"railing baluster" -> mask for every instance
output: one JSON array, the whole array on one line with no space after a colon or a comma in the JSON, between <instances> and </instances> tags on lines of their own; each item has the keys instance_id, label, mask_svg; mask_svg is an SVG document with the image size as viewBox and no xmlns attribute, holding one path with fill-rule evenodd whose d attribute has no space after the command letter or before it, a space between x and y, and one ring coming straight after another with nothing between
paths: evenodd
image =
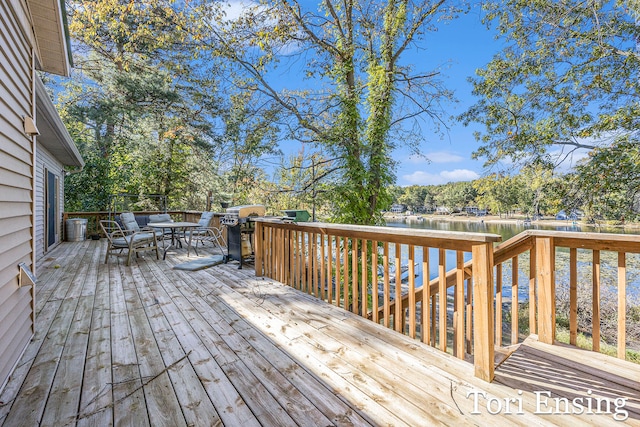
<instances>
[{"instance_id":1,"label":"railing baluster","mask_svg":"<svg viewBox=\"0 0 640 427\"><path fill-rule=\"evenodd\" d=\"M626 359L626 287L627 283L626 274L626 254L623 252L618 252L618 259L618 324L617 347L617 357L624 360Z\"/></svg>"},{"instance_id":2,"label":"railing baluster","mask_svg":"<svg viewBox=\"0 0 640 427\"><path fill-rule=\"evenodd\" d=\"M343 308L348 311L349 309L349 255L348 257L349 250L348 237L344 237L343 253L344 259L344 266L343 270L344 275L343 288Z\"/></svg>"},{"instance_id":3,"label":"railing baluster","mask_svg":"<svg viewBox=\"0 0 640 427\"><path fill-rule=\"evenodd\" d=\"M496 265L496 283L495 306L495 345L502 346L502 290L503 282L502 271L503 263Z\"/></svg>"},{"instance_id":4,"label":"railing baluster","mask_svg":"<svg viewBox=\"0 0 640 427\"><path fill-rule=\"evenodd\" d=\"M431 298L430 293L430 276L429 253L429 247L423 246L422 275L422 304L421 308L422 316L422 342L426 344L430 344L431 336L431 324L430 315L431 317L430 302Z\"/></svg>"},{"instance_id":5,"label":"railing baluster","mask_svg":"<svg viewBox=\"0 0 640 427\"><path fill-rule=\"evenodd\" d=\"M592 347L593 351L600 352L600 338L601 334L600 327L600 273L601 269L600 260L600 250L593 250L592 277Z\"/></svg>"},{"instance_id":6,"label":"railing baluster","mask_svg":"<svg viewBox=\"0 0 640 427\"><path fill-rule=\"evenodd\" d=\"M395 282L394 289L395 287L394 308L394 319L395 329L398 333L403 331L404 315L402 307L401 280L402 273L401 270L401 246L398 242L395 245Z\"/></svg>"},{"instance_id":7,"label":"railing baluster","mask_svg":"<svg viewBox=\"0 0 640 427\"><path fill-rule=\"evenodd\" d=\"M335 282L335 305L339 307L341 298L341 239L340 235L335 237L336 249L336 259Z\"/></svg>"},{"instance_id":8,"label":"railing baluster","mask_svg":"<svg viewBox=\"0 0 640 427\"><path fill-rule=\"evenodd\" d=\"M299 284L298 289L304 292L305 286L306 269L305 244L305 237L307 233L301 231L299 238L300 242L299 243L299 250L298 254L299 258Z\"/></svg>"},{"instance_id":9,"label":"railing baluster","mask_svg":"<svg viewBox=\"0 0 640 427\"><path fill-rule=\"evenodd\" d=\"M454 355L461 359L464 358L464 306L464 253L458 250L456 253L456 262L457 266L456 277L456 283L454 291Z\"/></svg>"},{"instance_id":10,"label":"railing baluster","mask_svg":"<svg viewBox=\"0 0 640 427\"><path fill-rule=\"evenodd\" d=\"M436 319L437 321L437 309L436 296L434 293L431 297L431 345L432 347L436 347L436 336L437 332L436 328L437 324Z\"/></svg>"},{"instance_id":11,"label":"railing baluster","mask_svg":"<svg viewBox=\"0 0 640 427\"><path fill-rule=\"evenodd\" d=\"M296 238L298 250L297 248L297 287L298 291L303 289L304 262L304 234L302 231L298 231Z\"/></svg>"},{"instance_id":12,"label":"railing baluster","mask_svg":"<svg viewBox=\"0 0 640 427\"><path fill-rule=\"evenodd\" d=\"M511 305L511 344L513 345L519 343L519 294L518 296L519 288L519 257L517 255L512 258L512 275L511 298L512 298Z\"/></svg>"},{"instance_id":13,"label":"railing baluster","mask_svg":"<svg viewBox=\"0 0 640 427\"><path fill-rule=\"evenodd\" d=\"M319 234L314 233L312 236L313 243L312 246L312 286L313 288L312 293L315 297L319 297L319 286L318 282L319 278L318 269L319 268L318 263L318 240Z\"/></svg>"},{"instance_id":14,"label":"railing baluster","mask_svg":"<svg viewBox=\"0 0 640 427\"><path fill-rule=\"evenodd\" d=\"M383 278L384 282L383 284L384 288L383 293L383 321L385 327L390 327L390 281L389 272L389 242L385 241L383 245Z\"/></svg>"},{"instance_id":15,"label":"railing baluster","mask_svg":"<svg viewBox=\"0 0 640 427\"><path fill-rule=\"evenodd\" d=\"M536 250L530 250L529 287L529 333L534 335L537 331L537 321L536 317L537 313L536 282L536 271L537 267L536 258Z\"/></svg>"},{"instance_id":16,"label":"railing baluster","mask_svg":"<svg viewBox=\"0 0 640 427\"><path fill-rule=\"evenodd\" d=\"M445 249L439 249L439 308L438 306L439 314L439 321L438 325L439 331L439 349L444 352L446 352L447 346L447 297L446 274L446 253Z\"/></svg>"},{"instance_id":17,"label":"railing baluster","mask_svg":"<svg viewBox=\"0 0 640 427\"><path fill-rule=\"evenodd\" d=\"M371 269L372 279L372 319L374 323L379 323L379 303L378 280L378 242L373 240L372 245L372 265Z\"/></svg>"},{"instance_id":18,"label":"railing baluster","mask_svg":"<svg viewBox=\"0 0 640 427\"><path fill-rule=\"evenodd\" d=\"M361 300L360 315L363 316L367 316L368 310L368 268L367 270L368 262L368 241L363 238L361 245L361 252L360 250L361 258L361 293L360 302Z\"/></svg>"},{"instance_id":19,"label":"railing baluster","mask_svg":"<svg viewBox=\"0 0 640 427\"><path fill-rule=\"evenodd\" d=\"M285 262L284 243L285 239L284 237L285 233L285 229L280 229L278 235L278 281L283 282L285 281L285 273L284 275Z\"/></svg>"},{"instance_id":20,"label":"railing baluster","mask_svg":"<svg viewBox=\"0 0 640 427\"><path fill-rule=\"evenodd\" d=\"M416 306L415 283L415 245L409 245L408 248L408 301L409 323L409 328L408 333L411 338L415 338L416 334Z\"/></svg>"},{"instance_id":21,"label":"railing baluster","mask_svg":"<svg viewBox=\"0 0 640 427\"><path fill-rule=\"evenodd\" d=\"M320 298L325 301L326 295L326 286L327 288L326 279L326 240L324 234L319 234L320 240Z\"/></svg>"},{"instance_id":22,"label":"railing baluster","mask_svg":"<svg viewBox=\"0 0 640 427\"><path fill-rule=\"evenodd\" d=\"M272 258L271 253L273 249L273 228L269 228L265 230L266 237L265 254L266 265L265 263L265 272L268 277L273 277L272 273Z\"/></svg>"},{"instance_id":23,"label":"railing baluster","mask_svg":"<svg viewBox=\"0 0 640 427\"><path fill-rule=\"evenodd\" d=\"M472 344L473 336L473 310L472 297L473 293L472 282L472 278L468 278L466 282L467 283L466 298L466 335L465 333L466 341L466 352L469 354L473 354Z\"/></svg>"},{"instance_id":24,"label":"railing baluster","mask_svg":"<svg viewBox=\"0 0 640 427\"><path fill-rule=\"evenodd\" d=\"M569 312L570 322L570 344L575 346L577 343L577 248L570 248L570 275L569 279L570 283L569 297L570 301L570 308Z\"/></svg>"},{"instance_id":25,"label":"railing baluster","mask_svg":"<svg viewBox=\"0 0 640 427\"><path fill-rule=\"evenodd\" d=\"M352 299L351 304L351 311L354 313L358 313L359 305L359 274L358 270L359 266L358 257L360 239L352 239L351 258L351 266L352 276L351 285L352 283L351 296Z\"/></svg>"},{"instance_id":26,"label":"railing baluster","mask_svg":"<svg viewBox=\"0 0 640 427\"><path fill-rule=\"evenodd\" d=\"M287 283L290 283L292 287L295 287L295 264L296 266L295 257L295 243L296 231L291 229L287 235L287 241L288 253L286 257L286 271Z\"/></svg>"}]
</instances>

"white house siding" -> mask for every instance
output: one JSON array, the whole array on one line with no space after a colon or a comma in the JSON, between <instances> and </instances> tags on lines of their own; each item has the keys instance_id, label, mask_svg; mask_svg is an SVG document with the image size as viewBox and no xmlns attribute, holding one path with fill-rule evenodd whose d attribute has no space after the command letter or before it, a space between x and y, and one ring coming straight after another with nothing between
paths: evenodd
<instances>
[{"instance_id":1,"label":"white house siding","mask_svg":"<svg viewBox=\"0 0 640 427\"><path fill-rule=\"evenodd\" d=\"M64 211L63 189L64 178L63 165L57 160L46 149L39 145L36 152L36 165L35 206L36 218L35 227L36 249L36 260L42 259L46 252L59 244L62 240L63 233L62 214ZM55 174L58 179L58 193L59 197L58 202L56 229L56 240L55 244L47 248L46 233L46 202L47 204L45 191L46 187L47 171Z\"/></svg>"},{"instance_id":2,"label":"white house siding","mask_svg":"<svg viewBox=\"0 0 640 427\"><path fill-rule=\"evenodd\" d=\"M32 91L32 60L29 28L24 25L28 21L23 1L7 0L0 2L0 390L33 333L32 306L33 291L30 286L19 287L19 263L23 262L32 267L33 256L32 243L32 213L33 165L32 140L23 132L23 116L33 114Z\"/></svg>"}]
</instances>

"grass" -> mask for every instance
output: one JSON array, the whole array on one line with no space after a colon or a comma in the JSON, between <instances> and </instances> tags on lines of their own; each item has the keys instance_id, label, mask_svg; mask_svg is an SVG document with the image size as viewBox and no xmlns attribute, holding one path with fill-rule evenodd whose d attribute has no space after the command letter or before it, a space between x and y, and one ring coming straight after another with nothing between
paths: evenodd
<instances>
[{"instance_id":1,"label":"grass","mask_svg":"<svg viewBox=\"0 0 640 427\"><path fill-rule=\"evenodd\" d=\"M590 350L593 348L593 341L592 337L579 332L577 335L576 346L579 348ZM556 330L556 340L569 345L570 339L570 330L560 325L557 325ZM601 340L600 347L600 353L602 353L613 357L617 357L617 350L616 346L611 345ZM640 352L630 349L626 349L626 360L635 363L640 364Z\"/></svg>"},{"instance_id":2,"label":"grass","mask_svg":"<svg viewBox=\"0 0 640 427\"><path fill-rule=\"evenodd\" d=\"M529 305L528 302L520 305L518 312L519 324L519 335L524 339L530 334L529 327ZM566 344L570 343L569 319L562 316L557 316L556 321L556 340ZM582 332L578 332L576 342L576 346L583 349L590 350L593 348L593 340L591 336ZM638 343L636 341L634 349L627 348L625 360L634 363L640 364L640 351L637 350ZM503 310L503 336L505 340L509 337L511 321L511 314L510 310ZM613 357L617 357L617 347L606 342L601 339L600 344L600 352Z\"/></svg>"}]
</instances>

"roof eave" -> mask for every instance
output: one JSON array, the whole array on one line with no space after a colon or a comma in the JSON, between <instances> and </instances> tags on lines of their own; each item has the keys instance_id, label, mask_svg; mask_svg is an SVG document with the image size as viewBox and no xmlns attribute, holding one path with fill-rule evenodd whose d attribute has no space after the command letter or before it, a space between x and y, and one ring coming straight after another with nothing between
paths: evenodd
<instances>
[{"instance_id":1,"label":"roof eave","mask_svg":"<svg viewBox=\"0 0 640 427\"><path fill-rule=\"evenodd\" d=\"M71 55L68 30L66 22L66 11L64 5L64 0L27 0L36 39L36 47L38 62L38 70L63 76L69 76L71 67Z\"/></svg>"},{"instance_id":2,"label":"roof eave","mask_svg":"<svg viewBox=\"0 0 640 427\"><path fill-rule=\"evenodd\" d=\"M85 163L74 142L58 114L41 80L36 77L36 98L37 126L40 134L37 138L38 143L48 151L61 163L65 166L75 168L83 168Z\"/></svg>"}]
</instances>

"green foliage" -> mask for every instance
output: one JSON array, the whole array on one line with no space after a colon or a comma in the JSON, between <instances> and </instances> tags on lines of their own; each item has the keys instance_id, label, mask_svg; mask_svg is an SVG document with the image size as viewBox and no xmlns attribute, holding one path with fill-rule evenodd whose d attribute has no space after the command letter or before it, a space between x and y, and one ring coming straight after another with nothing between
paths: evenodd
<instances>
[{"instance_id":1,"label":"green foliage","mask_svg":"<svg viewBox=\"0 0 640 427\"><path fill-rule=\"evenodd\" d=\"M404 187L402 193L398 193L395 199L397 202L405 205L411 210L415 211L424 206L426 198L431 195L428 188L424 186L412 185L413 186Z\"/></svg>"},{"instance_id":2,"label":"green foliage","mask_svg":"<svg viewBox=\"0 0 640 427\"><path fill-rule=\"evenodd\" d=\"M506 46L485 68L478 71L478 78L473 80L475 94L482 98L462 117L466 121L477 121L486 125L486 131L479 137L483 144L477 155L487 156L488 163L492 163L504 157L544 160L549 146L555 143L574 145L594 145L584 140L601 136L606 133L637 129L638 75L638 57L635 51L638 31L633 13L628 9L617 6L615 2L571 1L560 3L546 0L533 3L519 0L485 3L486 21L496 24L499 37L505 40Z\"/></svg>"},{"instance_id":3,"label":"green foliage","mask_svg":"<svg viewBox=\"0 0 640 427\"><path fill-rule=\"evenodd\" d=\"M493 165L501 159L509 159L521 164L555 166L578 150L591 151L591 156L579 169L573 182L572 196L583 201L591 212L607 216L635 216L635 190L639 174L636 159L637 134L640 105L640 57L637 50L639 9L637 2L631 4L614 1L535 1L510 0L484 3L487 23L495 25L499 38L504 41L504 48L472 81L478 102L459 118L465 123L479 122L486 128L475 135L482 144L473 156L486 159L487 165Z\"/></svg>"},{"instance_id":4,"label":"green foliage","mask_svg":"<svg viewBox=\"0 0 640 427\"><path fill-rule=\"evenodd\" d=\"M456 182L441 186L440 185L437 193L434 197L434 201L437 207L443 206L449 209L450 212L461 210L466 207L471 205L475 202L477 192L474 186L471 182Z\"/></svg>"},{"instance_id":5,"label":"green foliage","mask_svg":"<svg viewBox=\"0 0 640 427\"><path fill-rule=\"evenodd\" d=\"M577 171L574 180L581 185L577 185L576 197L582 201L591 217L597 217L619 219L637 219L639 215L638 202L638 192L640 188L640 149L637 141L630 138L622 138L610 146L593 150L588 160L577 167Z\"/></svg>"},{"instance_id":6,"label":"green foliage","mask_svg":"<svg viewBox=\"0 0 640 427\"><path fill-rule=\"evenodd\" d=\"M213 181L214 166L211 160L215 141L212 131L212 121L219 113L220 101L211 89L215 84L211 77L203 78L193 66L184 59L190 56L187 45L183 45L185 34L182 27L188 18L168 1L135 2L110 0L71 2L71 35L82 47L75 52L76 71L58 98L59 110L86 160L84 172L67 178L67 209L88 208L95 210L108 210L109 196L122 193L135 195L156 194L168 197L170 206L174 208L205 209L206 195Z\"/></svg>"}]
</instances>

